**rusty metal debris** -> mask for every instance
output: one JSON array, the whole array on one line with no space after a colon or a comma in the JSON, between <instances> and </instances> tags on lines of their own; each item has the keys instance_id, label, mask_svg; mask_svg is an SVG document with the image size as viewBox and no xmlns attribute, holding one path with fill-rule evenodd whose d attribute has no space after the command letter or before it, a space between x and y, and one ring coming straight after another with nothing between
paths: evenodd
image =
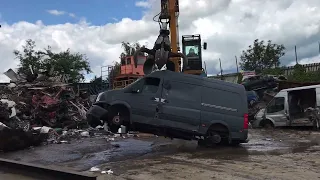
<instances>
[{"instance_id":1,"label":"rusty metal debris","mask_svg":"<svg viewBox=\"0 0 320 180\"><path fill-rule=\"evenodd\" d=\"M5 73L11 80L10 84L0 89L0 150L8 150L19 149L30 146L35 145L44 139L43 134L52 134L57 128L64 129L75 129L82 128L87 126L86 117L86 112L91 105L89 98L80 92L75 92L72 86L61 81L61 80L65 80L61 77L48 77L44 75L38 75L32 78L18 75L12 70L9 70ZM16 135L15 141L24 142L20 147L8 147L12 140Z\"/></svg>"}]
</instances>

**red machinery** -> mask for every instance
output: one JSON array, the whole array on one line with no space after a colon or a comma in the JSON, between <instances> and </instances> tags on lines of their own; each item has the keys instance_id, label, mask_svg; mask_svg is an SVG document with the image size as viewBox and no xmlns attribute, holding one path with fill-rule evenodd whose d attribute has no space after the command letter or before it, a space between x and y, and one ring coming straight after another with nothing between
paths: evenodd
<instances>
[{"instance_id":1,"label":"red machinery","mask_svg":"<svg viewBox=\"0 0 320 180\"><path fill-rule=\"evenodd\" d=\"M134 60L133 56L128 56L121 59L121 65L111 66L108 67L109 81L110 85L112 85L111 89L115 89L122 88L130 84L139 78L144 76L143 67L144 63L146 60L146 56L138 56L138 65L136 68L134 64Z\"/></svg>"}]
</instances>

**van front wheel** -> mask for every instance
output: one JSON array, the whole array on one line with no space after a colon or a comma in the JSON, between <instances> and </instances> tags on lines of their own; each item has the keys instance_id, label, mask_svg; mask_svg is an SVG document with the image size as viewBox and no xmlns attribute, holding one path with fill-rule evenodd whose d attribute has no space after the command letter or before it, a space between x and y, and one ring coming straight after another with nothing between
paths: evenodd
<instances>
[{"instance_id":1,"label":"van front wheel","mask_svg":"<svg viewBox=\"0 0 320 180\"><path fill-rule=\"evenodd\" d=\"M109 106L108 113L108 124L109 128L112 133L117 133L119 128L122 126L120 125L128 125L129 119L129 112L127 108L121 105L115 105L110 107Z\"/></svg>"}]
</instances>

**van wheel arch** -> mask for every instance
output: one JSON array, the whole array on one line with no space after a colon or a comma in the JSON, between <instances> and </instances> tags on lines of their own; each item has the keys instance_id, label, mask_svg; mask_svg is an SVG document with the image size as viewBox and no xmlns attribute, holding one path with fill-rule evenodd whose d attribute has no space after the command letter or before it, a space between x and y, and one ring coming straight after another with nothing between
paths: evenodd
<instances>
[{"instance_id":1,"label":"van wheel arch","mask_svg":"<svg viewBox=\"0 0 320 180\"><path fill-rule=\"evenodd\" d=\"M209 129L221 132L225 132L229 133L229 129L226 125L219 123L214 123L213 125L212 123L208 129L209 131Z\"/></svg>"},{"instance_id":2,"label":"van wheel arch","mask_svg":"<svg viewBox=\"0 0 320 180\"><path fill-rule=\"evenodd\" d=\"M200 140L200 142L198 142L198 145L203 146L211 147L216 145L225 144L229 144L230 142L230 136L229 129L226 125L219 123L215 123L211 125L210 125L205 136L205 138L204 140ZM216 142L213 142L213 138L214 140Z\"/></svg>"},{"instance_id":3,"label":"van wheel arch","mask_svg":"<svg viewBox=\"0 0 320 180\"><path fill-rule=\"evenodd\" d=\"M126 126L130 126L130 109L124 104L113 104L108 107L108 121L107 119L108 125L109 127L112 132L117 132L118 128L122 125Z\"/></svg>"}]
</instances>

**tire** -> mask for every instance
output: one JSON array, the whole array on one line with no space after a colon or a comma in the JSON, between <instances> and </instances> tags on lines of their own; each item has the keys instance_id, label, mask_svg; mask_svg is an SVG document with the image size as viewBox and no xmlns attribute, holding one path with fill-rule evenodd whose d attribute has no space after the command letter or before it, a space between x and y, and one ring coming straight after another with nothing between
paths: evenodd
<instances>
[{"instance_id":1,"label":"tire","mask_svg":"<svg viewBox=\"0 0 320 180\"><path fill-rule=\"evenodd\" d=\"M109 109L108 118L108 124L109 128L112 133L117 133L119 128L127 122L128 116L128 115L123 112L124 111L119 110L118 111L116 107L112 107L112 105Z\"/></svg>"},{"instance_id":2,"label":"tire","mask_svg":"<svg viewBox=\"0 0 320 180\"><path fill-rule=\"evenodd\" d=\"M222 137L220 132L219 134L219 132L212 129L208 129L207 135L204 140L198 140L198 145L204 147L215 147L219 145L221 145L227 143L228 140L226 140L223 138Z\"/></svg>"},{"instance_id":3,"label":"tire","mask_svg":"<svg viewBox=\"0 0 320 180\"><path fill-rule=\"evenodd\" d=\"M108 124L109 128L112 133L117 133L119 128L120 128L123 122L123 120L121 116L116 113L112 113L114 114L110 114L108 118Z\"/></svg>"},{"instance_id":4,"label":"tire","mask_svg":"<svg viewBox=\"0 0 320 180\"><path fill-rule=\"evenodd\" d=\"M99 119L97 118L96 118L90 114L88 114L87 117L87 121L90 126L94 128L98 126L99 125L103 125Z\"/></svg>"}]
</instances>

